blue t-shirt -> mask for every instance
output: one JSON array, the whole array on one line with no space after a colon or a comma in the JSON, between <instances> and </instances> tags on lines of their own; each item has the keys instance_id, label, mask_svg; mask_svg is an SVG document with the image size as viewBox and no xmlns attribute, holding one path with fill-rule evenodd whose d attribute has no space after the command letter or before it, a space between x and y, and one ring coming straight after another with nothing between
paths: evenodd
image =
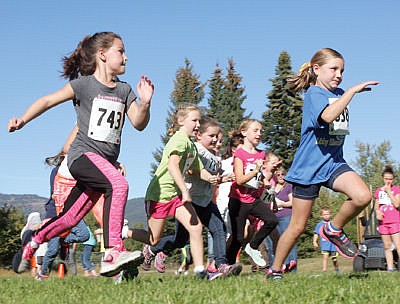
<instances>
[{"instance_id":1,"label":"blue t-shirt","mask_svg":"<svg viewBox=\"0 0 400 304\"><path fill-rule=\"evenodd\" d=\"M300 144L296 152L292 165L287 173L285 180L289 182L305 185L317 184L327 181L335 170L346 162L343 158L343 146L347 130L332 130L333 125L337 125L336 121L330 124L324 122L320 117L321 114L326 107L340 97L345 92L339 88L332 92L317 86L311 86L304 95L303 113ZM348 110L347 107L337 119L341 123L342 119L348 127Z\"/></svg>"},{"instance_id":2,"label":"blue t-shirt","mask_svg":"<svg viewBox=\"0 0 400 304\"><path fill-rule=\"evenodd\" d=\"M337 250L335 246L330 242L321 237L319 233L319 231L322 225L326 224L326 222L325 221L321 221L315 226L314 230L314 234L316 234L320 236L320 246L321 251L327 251L336 252Z\"/></svg>"}]
</instances>

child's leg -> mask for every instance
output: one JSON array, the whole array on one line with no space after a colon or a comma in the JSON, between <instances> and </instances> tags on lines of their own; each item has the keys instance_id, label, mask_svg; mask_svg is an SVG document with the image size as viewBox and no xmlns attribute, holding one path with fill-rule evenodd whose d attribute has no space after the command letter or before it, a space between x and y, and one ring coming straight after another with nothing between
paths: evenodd
<instances>
[{"instance_id":1,"label":"child's leg","mask_svg":"<svg viewBox=\"0 0 400 304\"><path fill-rule=\"evenodd\" d=\"M259 219L263 221L264 223L260 229L256 233L250 243L251 248L259 250L258 248L265 238L274 230L278 223L278 220L271 210L265 206L265 204L260 200L256 200L253 204L253 208L251 209L250 214Z\"/></svg>"},{"instance_id":2,"label":"child's leg","mask_svg":"<svg viewBox=\"0 0 400 304\"><path fill-rule=\"evenodd\" d=\"M393 244L394 244L395 248L398 254L399 252L400 254L400 232L398 233L396 233L391 235ZM399 259L398 263L400 261ZM399 264L398 267L399 269Z\"/></svg>"},{"instance_id":3,"label":"child's leg","mask_svg":"<svg viewBox=\"0 0 400 304\"><path fill-rule=\"evenodd\" d=\"M155 245L158 243L161 237L166 221L166 219L157 219L150 217L148 219L148 230L142 229L129 229L127 233L128 237L146 244Z\"/></svg>"},{"instance_id":4,"label":"child's leg","mask_svg":"<svg viewBox=\"0 0 400 304\"><path fill-rule=\"evenodd\" d=\"M333 258L332 256L332 260L335 271L338 272L339 270L339 265L338 260L336 256L334 256Z\"/></svg>"},{"instance_id":5,"label":"child's leg","mask_svg":"<svg viewBox=\"0 0 400 304\"><path fill-rule=\"evenodd\" d=\"M189 232L190 240L190 246L192 254L194 266L200 266L204 265L203 257L204 251L203 245L202 228L202 224L195 211L191 204L186 204L177 208L175 213L175 217L185 228Z\"/></svg>"},{"instance_id":6,"label":"child's leg","mask_svg":"<svg viewBox=\"0 0 400 304\"><path fill-rule=\"evenodd\" d=\"M392 239L390 235L381 235L381 236L383 243L385 254L387 266L387 270L391 270L394 269L393 254L391 249L392 245Z\"/></svg>"},{"instance_id":7,"label":"child's leg","mask_svg":"<svg viewBox=\"0 0 400 304\"><path fill-rule=\"evenodd\" d=\"M314 201L312 200L306 200L297 198L293 198L292 209L292 216L288 227L285 232L281 235L276 249L274 262L271 269L277 270L281 269L284 262L291 249L294 245L300 235L304 230L311 212Z\"/></svg>"},{"instance_id":8,"label":"child's leg","mask_svg":"<svg viewBox=\"0 0 400 304\"><path fill-rule=\"evenodd\" d=\"M333 184L333 190L343 193L348 196L348 200L343 203L338 212L332 221L333 226L338 229L342 229L346 223L350 221L355 216L360 212L370 203L371 199L371 194L369 189L362 179L360 178L358 174L353 171L347 171L338 176L335 180Z\"/></svg>"},{"instance_id":9,"label":"child's leg","mask_svg":"<svg viewBox=\"0 0 400 304\"><path fill-rule=\"evenodd\" d=\"M323 272L327 271L329 256L329 252L325 252L323 253L322 254L322 258L323 256L322 263L322 271L325 271Z\"/></svg>"}]
</instances>

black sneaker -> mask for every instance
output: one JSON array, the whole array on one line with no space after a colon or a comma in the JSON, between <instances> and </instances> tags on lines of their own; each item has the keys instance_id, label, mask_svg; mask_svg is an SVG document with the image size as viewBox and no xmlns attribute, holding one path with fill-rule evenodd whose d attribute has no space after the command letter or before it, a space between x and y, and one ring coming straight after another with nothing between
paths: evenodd
<instances>
[{"instance_id":1,"label":"black sneaker","mask_svg":"<svg viewBox=\"0 0 400 304\"><path fill-rule=\"evenodd\" d=\"M267 270L266 277L265 281L275 280L279 280L283 278L283 274L281 270L274 270L271 268L270 268Z\"/></svg>"},{"instance_id":2,"label":"black sneaker","mask_svg":"<svg viewBox=\"0 0 400 304\"><path fill-rule=\"evenodd\" d=\"M343 256L347 258L353 258L358 255L358 249L354 243L350 240L344 232L342 229L340 232L330 232L328 227L328 223L326 224L321 226L319 233L325 239L335 245L339 253Z\"/></svg>"}]
</instances>

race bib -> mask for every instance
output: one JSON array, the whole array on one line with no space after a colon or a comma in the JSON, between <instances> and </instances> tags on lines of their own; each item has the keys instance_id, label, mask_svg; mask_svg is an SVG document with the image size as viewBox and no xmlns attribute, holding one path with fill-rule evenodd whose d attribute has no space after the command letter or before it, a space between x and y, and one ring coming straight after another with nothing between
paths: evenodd
<instances>
[{"instance_id":1,"label":"race bib","mask_svg":"<svg viewBox=\"0 0 400 304\"><path fill-rule=\"evenodd\" d=\"M115 144L120 144L120 140L125 110L125 104L118 102L106 99L100 97L96 97L93 101L92 110L90 115L90 119L88 131L88 136L95 140L107 142Z\"/></svg>"},{"instance_id":2,"label":"race bib","mask_svg":"<svg viewBox=\"0 0 400 304\"><path fill-rule=\"evenodd\" d=\"M332 135L347 135L350 133L349 130L349 111L347 106L342 112L334 121L329 124L329 134ZM338 98L328 98L330 104L334 103Z\"/></svg>"},{"instance_id":3,"label":"race bib","mask_svg":"<svg viewBox=\"0 0 400 304\"><path fill-rule=\"evenodd\" d=\"M388 195L385 191L379 191L378 196L378 200L380 205L392 205L392 203Z\"/></svg>"},{"instance_id":4,"label":"race bib","mask_svg":"<svg viewBox=\"0 0 400 304\"><path fill-rule=\"evenodd\" d=\"M256 189L258 189L261 185L262 175L263 174L259 171L256 175L247 182L244 185L249 188ZM256 164L247 164L245 171L245 174L247 174L255 170L256 168Z\"/></svg>"}]
</instances>

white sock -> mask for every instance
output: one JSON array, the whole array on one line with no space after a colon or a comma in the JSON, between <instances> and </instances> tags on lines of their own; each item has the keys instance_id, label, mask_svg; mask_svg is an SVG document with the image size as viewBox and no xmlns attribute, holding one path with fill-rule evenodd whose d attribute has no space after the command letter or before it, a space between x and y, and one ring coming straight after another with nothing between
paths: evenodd
<instances>
[{"instance_id":1,"label":"white sock","mask_svg":"<svg viewBox=\"0 0 400 304\"><path fill-rule=\"evenodd\" d=\"M194 273L199 273L204 271L205 269L204 265L199 265L198 267L197 265L194 269Z\"/></svg>"}]
</instances>

